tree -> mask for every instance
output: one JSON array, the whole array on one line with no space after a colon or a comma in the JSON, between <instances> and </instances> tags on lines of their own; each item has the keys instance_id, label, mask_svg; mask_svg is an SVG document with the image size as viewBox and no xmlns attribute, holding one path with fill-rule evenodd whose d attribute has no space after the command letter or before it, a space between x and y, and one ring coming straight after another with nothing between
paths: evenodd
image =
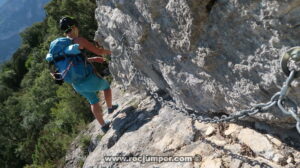
<instances>
[{"instance_id":1,"label":"tree","mask_svg":"<svg viewBox=\"0 0 300 168\"><path fill-rule=\"evenodd\" d=\"M45 7L46 13L46 17L44 21L36 24L22 32L22 46L13 56L12 60L3 65L0 72L0 165L4 167L21 167L34 168L57 167L60 159L64 156L67 149L72 140L85 124L89 122L93 119L92 113L90 113L87 101L82 97L74 92L71 86L65 85L58 87L51 79L45 57L48 51L50 42L63 34L58 28L58 20L65 15L70 15L76 18L80 24L81 30L81 34L91 40L97 27L94 17L94 12L96 5L94 1L88 0L53 0Z\"/></svg>"}]
</instances>

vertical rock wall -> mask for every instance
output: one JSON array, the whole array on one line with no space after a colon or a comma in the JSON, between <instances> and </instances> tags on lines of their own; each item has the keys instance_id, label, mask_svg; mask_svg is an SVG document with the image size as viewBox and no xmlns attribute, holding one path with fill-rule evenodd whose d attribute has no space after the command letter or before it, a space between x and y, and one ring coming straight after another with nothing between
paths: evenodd
<instances>
[{"instance_id":1,"label":"vertical rock wall","mask_svg":"<svg viewBox=\"0 0 300 168\"><path fill-rule=\"evenodd\" d=\"M247 108L256 103L267 102L274 93L278 92L286 77L282 72L279 63L281 54L289 48L300 44L300 0L266 0L256 1L234 0L115 0L108 1L103 0L97 0L98 7L96 11L96 18L98 22L98 28L95 39L111 49L115 55L121 55L111 60L110 69L117 83L122 84L130 84L130 87L142 89L144 84L134 72L135 68L142 72L148 79L146 83L153 90L161 89L167 91L180 105L203 112L220 112L233 113L239 110ZM275 108L265 117L258 115L258 118L267 122L281 125L295 122L290 117L284 116ZM298 81L294 81L290 97L300 103ZM121 54L122 46L120 40L124 37L126 51ZM134 64L129 61L134 59Z\"/></svg>"}]
</instances>

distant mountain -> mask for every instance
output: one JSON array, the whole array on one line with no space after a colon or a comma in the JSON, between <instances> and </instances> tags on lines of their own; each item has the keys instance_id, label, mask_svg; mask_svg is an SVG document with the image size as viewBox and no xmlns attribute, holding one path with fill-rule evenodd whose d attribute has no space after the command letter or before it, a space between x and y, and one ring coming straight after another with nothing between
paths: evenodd
<instances>
[{"instance_id":1,"label":"distant mountain","mask_svg":"<svg viewBox=\"0 0 300 168\"><path fill-rule=\"evenodd\" d=\"M25 28L30 26L36 22L42 21L45 16L44 9L44 5L51 0L0 0L0 64L4 61L9 60L11 56L21 44L21 39L19 35Z\"/></svg>"}]
</instances>

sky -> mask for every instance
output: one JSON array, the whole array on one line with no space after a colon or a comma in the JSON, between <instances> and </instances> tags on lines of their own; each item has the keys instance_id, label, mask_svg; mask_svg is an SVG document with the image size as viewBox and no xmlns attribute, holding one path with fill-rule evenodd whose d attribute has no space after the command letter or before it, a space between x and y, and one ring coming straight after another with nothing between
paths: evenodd
<instances>
[{"instance_id":1,"label":"sky","mask_svg":"<svg viewBox=\"0 0 300 168\"><path fill-rule=\"evenodd\" d=\"M0 6L1 6L8 0L0 0Z\"/></svg>"}]
</instances>

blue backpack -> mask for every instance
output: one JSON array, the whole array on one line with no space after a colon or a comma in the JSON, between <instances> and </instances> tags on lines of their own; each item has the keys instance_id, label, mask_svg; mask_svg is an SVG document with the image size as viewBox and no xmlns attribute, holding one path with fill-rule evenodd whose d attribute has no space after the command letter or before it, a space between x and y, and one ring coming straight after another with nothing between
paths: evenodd
<instances>
[{"instance_id":1,"label":"blue backpack","mask_svg":"<svg viewBox=\"0 0 300 168\"><path fill-rule=\"evenodd\" d=\"M81 53L82 52L78 49L79 45L77 44L73 44L73 43L72 39L68 38L60 37L62 38L58 38L51 42L48 54L47 53L46 59L50 64L54 65L55 69L55 71L50 73L55 80L55 83L60 84L64 81L71 84L71 83L75 83L79 82L83 80L88 76L93 73L93 68L92 64L89 63Z\"/></svg>"}]
</instances>

